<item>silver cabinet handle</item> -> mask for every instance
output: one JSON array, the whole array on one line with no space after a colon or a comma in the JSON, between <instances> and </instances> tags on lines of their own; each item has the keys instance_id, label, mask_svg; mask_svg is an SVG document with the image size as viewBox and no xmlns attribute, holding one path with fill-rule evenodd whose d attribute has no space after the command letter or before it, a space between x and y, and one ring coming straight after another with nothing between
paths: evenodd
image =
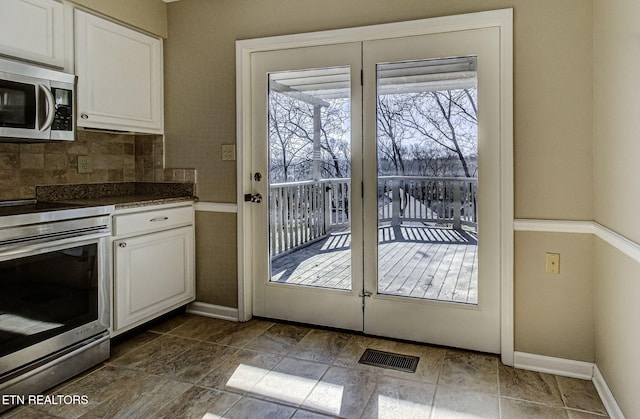
<instances>
[{"instance_id":1,"label":"silver cabinet handle","mask_svg":"<svg viewBox=\"0 0 640 419\"><path fill-rule=\"evenodd\" d=\"M121 242L123 243L119 243L118 246L121 248L125 248L127 246L126 242Z\"/></svg>"},{"instance_id":2,"label":"silver cabinet handle","mask_svg":"<svg viewBox=\"0 0 640 419\"><path fill-rule=\"evenodd\" d=\"M88 114L84 113L81 113L80 117L83 119L87 119L89 118Z\"/></svg>"},{"instance_id":3,"label":"silver cabinet handle","mask_svg":"<svg viewBox=\"0 0 640 419\"><path fill-rule=\"evenodd\" d=\"M159 217L155 217L149 220L151 222L160 222L168 220L168 217L166 216L163 216Z\"/></svg>"}]
</instances>

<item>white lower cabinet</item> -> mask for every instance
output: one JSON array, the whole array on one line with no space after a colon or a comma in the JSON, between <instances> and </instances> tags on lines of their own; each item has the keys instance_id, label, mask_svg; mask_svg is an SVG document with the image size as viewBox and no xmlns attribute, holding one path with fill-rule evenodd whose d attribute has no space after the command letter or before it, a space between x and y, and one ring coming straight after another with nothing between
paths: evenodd
<instances>
[{"instance_id":1,"label":"white lower cabinet","mask_svg":"<svg viewBox=\"0 0 640 419\"><path fill-rule=\"evenodd\" d=\"M116 235L113 242L114 262L114 318L112 335L116 335L137 326L194 300L195 295L194 243L193 206L152 210L119 215L114 215L114 230Z\"/></svg>"}]
</instances>

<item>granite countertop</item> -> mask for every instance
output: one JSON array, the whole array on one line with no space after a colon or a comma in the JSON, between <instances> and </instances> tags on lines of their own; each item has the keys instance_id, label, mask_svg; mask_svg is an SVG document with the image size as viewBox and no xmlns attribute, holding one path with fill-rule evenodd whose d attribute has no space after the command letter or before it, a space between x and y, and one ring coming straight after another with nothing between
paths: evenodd
<instances>
[{"instance_id":1,"label":"granite countertop","mask_svg":"<svg viewBox=\"0 0 640 419\"><path fill-rule=\"evenodd\" d=\"M73 199L57 201L73 204L77 204L91 206L114 205L116 209L129 208L182 202L194 201L195 197L188 196L180 197L164 197L156 195L133 194L133 195L112 196L86 199Z\"/></svg>"},{"instance_id":2,"label":"granite countertop","mask_svg":"<svg viewBox=\"0 0 640 419\"><path fill-rule=\"evenodd\" d=\"M114 205L118 209L191 201L197 200L194 183L150 182L122 182L118 183L81 184L67 185L36 186L36 196L39 201L58 202L95 206L108 205Z\"/></svg>"}]
</instances>

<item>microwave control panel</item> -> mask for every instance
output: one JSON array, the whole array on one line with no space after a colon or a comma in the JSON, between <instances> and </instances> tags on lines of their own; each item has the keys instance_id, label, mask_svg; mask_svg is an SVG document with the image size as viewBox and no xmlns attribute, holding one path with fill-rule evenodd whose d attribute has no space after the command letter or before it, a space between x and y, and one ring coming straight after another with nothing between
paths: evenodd
<instances>
[{"instance_id":1,"label":"microwave control panel","mask_svg":"<svg viewBox=\"0 0 640 419\"><path fill-rule=\"evenodd\" d=\"M51 88L55 101L55 109L56 109L53 123L51 129L58 131L73 131L73 94L71 90L58 88Z\"/></svg>"}]
</instances>

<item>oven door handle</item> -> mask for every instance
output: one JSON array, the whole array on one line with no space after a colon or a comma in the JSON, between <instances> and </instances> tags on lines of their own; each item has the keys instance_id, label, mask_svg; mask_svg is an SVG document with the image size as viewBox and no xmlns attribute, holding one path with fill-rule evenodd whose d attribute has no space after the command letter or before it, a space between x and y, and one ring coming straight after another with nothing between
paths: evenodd
<instances>
[{"instance_id":1,"label":"oven door handle","mask_svg":"<svg viewBox=\"0 0 640 419\"><path fill-rule=\"evenodd\" d=\"M110 231L103 231L90 234L86 234L69 236L63 236L55 238L18 242L0 246L0 262L31 254L40 253L44 250L58 248L63 248L90 242L96 242L102 240L108 239L111 235Z\"/></svg>"},{"instance_id":2,"label":"oven door handle","mask_svg":"<svg viewBox=\"0 0 640 419\"><path fill-rule=\"evenodd\" d=\"M46 85L40 84L39 87L43 93L45 98L46 110L46 119L43 124L40 128L40 131L45 131L49 129L53 123L55 115L55 100L51 91Z\"/></svg>"}]
</instances>

